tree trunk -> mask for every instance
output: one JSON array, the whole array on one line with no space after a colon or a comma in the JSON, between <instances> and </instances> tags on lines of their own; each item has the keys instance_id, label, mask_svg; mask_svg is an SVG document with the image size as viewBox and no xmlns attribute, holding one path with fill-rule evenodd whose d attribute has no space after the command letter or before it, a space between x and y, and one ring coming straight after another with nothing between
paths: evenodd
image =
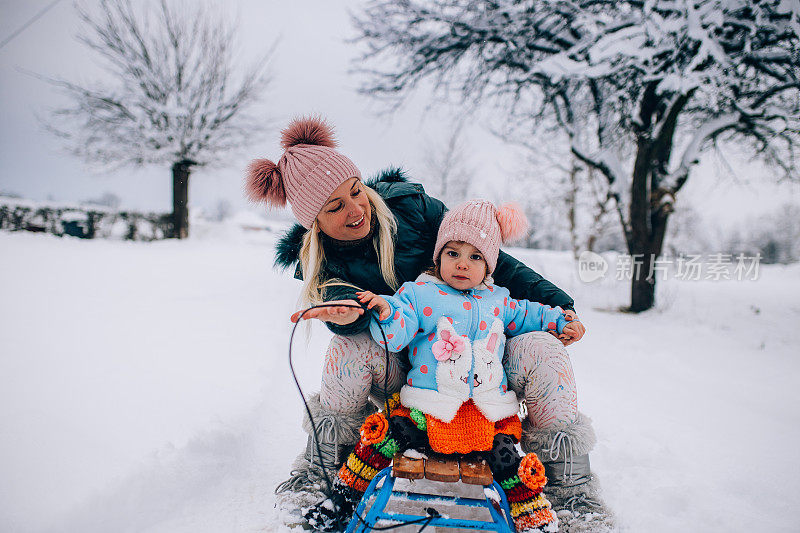
<instances>
[{"instance_id":1,"label":"tree trunk","mask_svg":"<svg viewBox=\"0 0 800 533\"><path fill-rule=\"evenodd\" d=\"M631 305L629 309L632 312L641 312L651 308L654 304L655 288L655 278L648 279L651 265L655 258L652 254L653 235L651 225L651 193L649 189L651 174L654 170L652 128L659 101L655 83L650 83L645 90L640 104L639 115L641 122L637 132L637 146L631 185L629 216L631 230L627 245L632 262Z\"/></svg>"},{"instance_id":2,"label":"tree trunk","mask_svg":"<svg viewBox=\"0 0 800 533\"><path fill-rule=\"evenodd\" d=\"M188 190L189 178L191 171L191 167L194 163L188 160L184 160L174 163L172 167L173 185L173 227L172 238L184 239L188 237L189 222L188 215Z\"/></svg>"},{"instance_id":3,"label":"tree trunk","mask_svg":"<svg viewBox=\"0 0 800 533\"><path fill-rule=\"evenodd\" d=\"M657 272L652 270L652 263L661 256L669 216L672 211L672 203L664 203L664 194L675 194L662 188L662 180L666 174L673 147L673 140L678 117L694 90L676 99L668 109L663 126L657 138L652 131L639 146L641 158L637 158L637 165L640 161L643 165L635 167L634 186L632 190L631 219L633 224L639 224L638 231L634 231L632 253L642 253L641 271L637 279L635 269L631 289L631 312L645 311L653 307L655 302L655 289ZM634 212L638 217L634 223Z\"/></svg>"},{"instance_id":4,"label":"tree trunk","mask_svg":"<svg viewBox=\"0 0 800 533\"><path fill-rule=\"evenodd\" d=\"M656 281L655 276L651 278L648 276L653 258L651 254L646 253L641 255L641 260L638 255L633 255L634 266L633 267L633 276L631 288L631 305L629 310L636 313L648 310L653 307L655 300L655 287ZM640 266L636 264L639 260L641 262Z\"/></svg>"},{"instance_id":5,"label":"tree trunk","mask_svg":"<svg viewBox=\"0 0 800 533\"><path fill-rule=\"evenodd\" d=\"M567 194L568 214L568 218L573 256L577 262L580 254L580 244L578 238L578 231L576 218L577 186L577 175L580 169L574 154L572 157L572 164L569 173L569 189Z\"/></svg>"},{"instance_id":6,"label":"tree trunk","mask_svg":"<svg viewBox=\"0 0 800 533\"><path fill-rule=\"evenodd\" d=\"M650 204L647 183L651 162L645 154L649 151L649 143L640 140L639 147L639 152L635 166L631 190L630 211L631 233L628 243L628 248L632 263L631 304L629 310L636 313L648 310L654 305L655 295L655 279L647 279L654 258L651 253L652 247L652 233L648 223L650 218Z\"/></svg>"},{"instance_id":7,"label":"tree trunk","mask_svg":"<svg viewBox=\"0 0 800 533\"><path fill-rule=\"evenodd\" d=\"M633 240L631 253L633 266L633 275L631 287L631 305L629 309L632 313L645 311L653 307L655 303L655 292L658 270L653 269L654 263L660 256L663 250L663 243L665 238L668 220L671 210L663 208L655 197L649 204L649 230L642 235L642 240Z\"/></svg>"}]
</instances>

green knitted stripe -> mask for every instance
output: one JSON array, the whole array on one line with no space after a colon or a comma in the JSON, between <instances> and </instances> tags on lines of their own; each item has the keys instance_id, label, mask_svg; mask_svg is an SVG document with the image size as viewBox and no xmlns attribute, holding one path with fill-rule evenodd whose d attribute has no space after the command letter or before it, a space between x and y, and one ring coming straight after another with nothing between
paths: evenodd
<instances>
[{"instance_id":1,"label":"green knitted stripe","mask_svg":"<svg viewBox=\"0 0 800 533\"><path fill-rule=\"evenodd\" d=\"M375 446L384 457L392 459L399 449L399 446L396 441L392 438L387 438L378 445Z\"/></svg>"},{"instance_id":2,"label":"green knitted stripe","mask_svg":"<svg viewBox=\"0 0 800 533\"><path fill-rule=\"evenodd\" d=\"M501 481L500 484L503 489L507 490L511 489L522 482L518 475L515 476L506 480Z\"/></svg>"},{"instance_id":3,"label":"green knitted stripe","mask_svg":"<svg viewBox=\"0 0 800 533\"><path fill-rule=\"evenodd\" d=\"M426 431L427 429L427 421L425 415L420 410L415 408L411 408L409 416L416 425L419 430Z\"/></svg>"}]
</instances>

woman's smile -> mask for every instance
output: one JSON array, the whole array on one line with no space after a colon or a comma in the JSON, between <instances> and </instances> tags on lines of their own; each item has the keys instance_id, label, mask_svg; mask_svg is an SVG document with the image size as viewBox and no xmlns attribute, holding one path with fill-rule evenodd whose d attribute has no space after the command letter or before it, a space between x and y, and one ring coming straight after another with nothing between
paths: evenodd
<instances>
[{"instance_id":1,"label":"woman's smile","mask_svg":"<svg viewBox=\"0 0 800 533\"><path fill-rule=\"evenodd\" d=\"M356 229L361 227L363 224L365 220L365 216L362 214L360 218L354 222L346 225L348 226L348 227Z\"/></svg>"}]
</instances>

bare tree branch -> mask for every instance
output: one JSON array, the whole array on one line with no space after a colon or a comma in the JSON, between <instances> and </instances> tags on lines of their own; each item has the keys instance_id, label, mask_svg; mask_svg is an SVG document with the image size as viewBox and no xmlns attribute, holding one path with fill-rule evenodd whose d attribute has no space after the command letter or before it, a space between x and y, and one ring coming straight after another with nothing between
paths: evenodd
<instances>
[{"instance_id":1,"label":"bare tree branch","mask_svg":"<svg viewBox=\"0 0 800 533\"><path fill-rule=\"evenodd\" d=\"M69 150L87 160L109 166L154 164L169 164L184 160L200 165L216 162L225 154L250 142L263 130L265 121L248 114L269 84L266 67L274 45L257 61L244 71L234 67L233 28L201 6L180 14L164 0L159 0L157 13L128 0L100 0L99 9L78 8L85 29L78 39L105 60L114 79L110 87L96 82L90 87L59 79L49 80L71 99L71 106L55 110L47 126L64 140Z\"/></svg>"},{"instance_id":2,"label":"bare tree branch","mask_svg":"<svg viewBox=\"0 0 800 533\"><path fill-rule=\"evenodd\" d=\"M68 150L88 161L111 167L126 165L162 164L171 167L173 182L173 237L188 237L188 183L192 167L219 162L224 156L256 139L266 123L250 113L268 85L266 66L275 45L254 64L240 73L234 66L233 27L200 5L187 12L180 12L162 0L154 7L151 2L135 5L129 0L100 0L99 7L91 11L77 7L84 27L79 40L103 58L113 81L111 87L95 82L90 88L61 79L48 79L69 97L71 105L54 111L45 126L63 141Z\"/></svg>"}]
</instances>

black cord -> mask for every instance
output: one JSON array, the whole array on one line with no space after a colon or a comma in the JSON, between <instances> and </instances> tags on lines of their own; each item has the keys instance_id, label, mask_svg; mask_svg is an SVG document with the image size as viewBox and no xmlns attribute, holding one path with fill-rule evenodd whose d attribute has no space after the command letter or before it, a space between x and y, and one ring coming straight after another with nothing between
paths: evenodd
<instances>
[{"instance_id":1,"label":"black cord","mask_svg":"<svg viewBox=\"0 0 800 533\"><path fill-rule=\"evenodd\" d=\"M302 400L312 428L317 455L320 459L320 465L328 490L328 494L333 494L333 487L327 469L321 459L322 455L316 425L293 366L292 357L293 338L299 325L305 314L314 309L332 307L345 307L357 309L363 309L361 305L345 304L318 304L302 311L291 331L289 343L289 366L294 382ZM423 524L418 533L420 533L429 525L432 520L441 515L433 508L426 508L427 516L413 521L381 527L371 526L354 510L353 515L363 524L374 531L385 531L419 523ZM387 420L391 415L388 392L389 357L388 342L381 323L376 320L382 336L385 354L385 361L383 393L384 397L384 408ZM336 507L336 501L331 500Z\"/></svg>"},{"instance_id":2,"label":"black cord","mask_svg":"<svg viewBox=\"0 0 800 533\"><path fill-rule=\"evenodd\" d=\"M428 516L426 521L418 531L418 533L422 533L427 527L434 518L441 516L436 509L430 507L426 508L426 512L430 515Z\"/></svg>"}]
</instances>

